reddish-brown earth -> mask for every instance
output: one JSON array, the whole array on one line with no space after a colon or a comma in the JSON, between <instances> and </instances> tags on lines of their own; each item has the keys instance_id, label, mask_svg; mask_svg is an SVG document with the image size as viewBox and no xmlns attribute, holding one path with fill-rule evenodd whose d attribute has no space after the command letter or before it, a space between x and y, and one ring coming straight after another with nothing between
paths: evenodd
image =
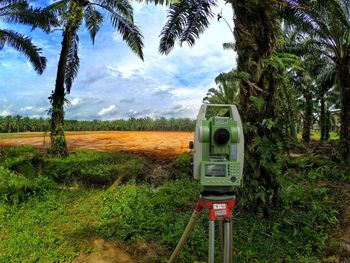
<instances>
[{"instance_id":1,"label":"reddish-brown earth","mask_svg":"<svg viewBox=\"0 0 350 263\"><path fill-rule=\"evenodd\" d=\"M69 150L72 151L78 149L85 150L108 151L121 151L139 153L147 155L153 155L159 157L165 157L172 156L189 151L188 146L188 141L193 139L193 132L170 132L148 131L109 131L107 132L67 132L66 136ZM10 146L31 145L37 147L48 147L50 142L49 134L44 135L43 133L17 133L13 134L2 134L0 137L0 146Z\"/></svg>"}]
</instances>

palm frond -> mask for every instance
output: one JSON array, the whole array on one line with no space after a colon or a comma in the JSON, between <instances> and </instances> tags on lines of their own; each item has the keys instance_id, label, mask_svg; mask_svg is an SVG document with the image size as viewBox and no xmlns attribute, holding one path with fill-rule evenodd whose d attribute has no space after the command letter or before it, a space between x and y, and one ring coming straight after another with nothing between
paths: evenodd
<instances>
[{"instance_id":1,"label":"palm frond","mask_svg":"<svg viewBox=\"0 0 350 263\"><path fill-rule=\"evenodd\" d=\"M194 45L196 39L199 38L200 34L204 32L204 31L209 25L209 19L213 17L214 13L211 11L211 7L216 6L216 1L210 0L198 0L194 1L186 1L188 4L188 9L186 19L186 23L183 31L180 38L180 43L187 42L190 46Z\"/></svg>"},{"instance_id":2,"label":"palm frond","mask_svg":"<svg viewBox=\"0 0 350 263\"><path fill-rule=\"evenodd\" d=\"M160 35L161 37L159 49L159 53L168 54L172 50L177 39L180 43L187 42L191 46L195 45L195 41L200 35L209 25L209 19L214 16L210 8L216 6L217 0L188 0L186 1L181 1L180 3L171 5L168 12L168 19L162 30Z\"/></svg>"},{"instance_id":3,"label":"palm frond","mask_svg":"<svg viewBox=\"0 0 350 263\"><path fill-rule=\"evenodd\" d=\"M177 4L181 2L182 1L186 1L184 0L137 0L135 1L141 3L143 2L148 4L163 5Z\"/></svg>"},{"instance_id":4,"label":"palm frond","mask_svg":"<svg viewBox=\"0 0 350 263\"><path fill-rule=\"evenodd\" d=\"M18 51L24 54L29 60L38 74L42 74L46 66L46 58L41 55L41 49L32 44L31 38L11 30L0 30L0 42L2 46L6 45L6 44L14 48Z\"/></svg>"},{"instance_id":5,"label":"palm frond","mask_svg":"<svg viewBox=\"0 0 350 263\"><path fill-rule=\"evenodd\" d=\"M94 7L90 4L88 4L86 8L84 10L84 17L86 26L90 34L91 39L94 44L95 38L95 37L101 26L103 22L103 17L101 13L94 9Z\"/></svg>"},{"instance_id":6,"label":"palm frond","mask_svg":"<svg viewBox=\"0 0 350 263\"><path fill-rule=\"evenodd\" d=\"M69 94L75 77L76 77L79 69L79 60L78 51L79 39L77 33L73 38L68 55L67 60L65 75L65 88L68 94Z\"/></svg>"},{"instance_id":7,"label":"palm frond","mask_svg":"<svg viewBox=\"0 0 350 263\"><path fill-rule=\"evenodd\" d=\"M46 7L45 9L48 10L53 13L57 16L58 16L64 13L65 12L67 12L69 0L58 0L60 1L56 1Z\"/></svg>"},{"instance_id":8,"label":"palm frond","mask_svg":"<svg viewBox=\"0 0 350 263\"><path fill-rule=\"evenodd\" d=\"M325 87L329 88L335 84L336 80L336 69L334 64L329 64L327 65L323 65L323 66L318 75L316 80L320 85L321 87Z\"/></svg>"},{"instance_id":9,"label":"palm frond","mask_svg":"<svg viewBox=\"0 0 350 263\"><path fill-rule=\"evenodd\" d=\"M143 48L143 37L138 27L131 21L126 17L122 15L116 10L108 6L97 3L92 3L92 5L97 5L106 10L109 14L111 19L111 23L113 27L117 29L122 38L127 44L134 53L139 56L142 60L144 59L142 50Z\"/></svg>"},{"instance_id":10,"label":"palm frond","mask_svg":"<svg viewBox=\"0 0 350 263\"><path fill-rule=\"evenodd\" d=\"M223 49L226 50L234 50L235 48L235 43L233 42L226 42L228 43L223 43Z\"/></svg>"},{"instance_id":11,"label":"palm frond","mask_svg":"<svg viewBox=\"0 0 350 263\"><path fill-rule=\"evenodd\" d=\"M125 17L130 21L133 22L133 9L129 1L130 0L97 0L96 3L98 3L103 6L107 6L115 11Z\"/></svg>"},{"instance_id":12,"label":"palm frond","mask_svg":"<svg viewBox=\"0 0 350 263\"><path fill-rule=\"evenodd\" d=\"M3 21L9 23L20 23L26 25L32 26L34 28L40 28L46 32L50 31L51 26L55 26L59 24L54 13L50 9L44 8L35 8L28 6L27 2L22 0L17 1L13 1L13 2L3 6L0 9L0 16Z\"/></svg>"},{"instance_id":13,"label":"palm frond","mask_svg":"<svg viewBox=\"0 0 350 263\"><path fill-rule=\"evenodd\" d=\"M179 37L183 29L186 19L186 15L185 8L186 4L184 0L180 4L172 5L169 10L168 13L167 18L168 18L166 23L163 28L160 35L161 36L159 48L159 52L163 54L169 54L172 49L174 48L175 42Z\"/></svg>"}]
</instances>

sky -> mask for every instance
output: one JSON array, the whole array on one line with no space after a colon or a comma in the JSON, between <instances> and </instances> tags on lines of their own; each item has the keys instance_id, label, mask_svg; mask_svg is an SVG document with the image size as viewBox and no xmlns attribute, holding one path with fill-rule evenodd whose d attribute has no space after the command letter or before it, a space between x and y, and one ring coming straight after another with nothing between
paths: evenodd
<instances>
[{"instance_id":1,"label":"sky","mask_svg":"<svg viewBox=\"0 0 350 263\"><path fill-rule=\"evenodd\" d=\"M222 44L226 42L232 42L233 37L229 28L223 21L219 22L214 16L210 26L193 47L188 47L185 42L181 48L178 44L173 51L167 56L158 53L159 35L166 20L167 12L166 7L134 3L134 18L144 37L144 61L140 60L128 47L123 41L117 31L110 26L109 20L105 19L103 28L97 34L94 46L91 42L89 35L83 25L79 33L80 43L79 47L80 69L69 96L70 105L66 105L66 118L81 120L106 120L135 117L147 117L158 118L162 116L167 117L182 117L195 118L208 89L216 86L214 79L219 73L229 71L235 66L236 54L232 51L223 50ZM23 55L8 46L0 51L0 116L15 115L34 117L48 117L47 112L50 106L48 99L54 87L56 73L62 38L62 32L58 31L46 34L38 30L32 31L28 28L16 25L10 25L0 22L1 28L10 28L31 36L34 44L41 48L48 61L46 70L41 76L37 75L31 65ZM232 21L232 9L222 1L214 11L216 14L222 11L223 15L228 21Z\"/></svg>"}]
</instances>

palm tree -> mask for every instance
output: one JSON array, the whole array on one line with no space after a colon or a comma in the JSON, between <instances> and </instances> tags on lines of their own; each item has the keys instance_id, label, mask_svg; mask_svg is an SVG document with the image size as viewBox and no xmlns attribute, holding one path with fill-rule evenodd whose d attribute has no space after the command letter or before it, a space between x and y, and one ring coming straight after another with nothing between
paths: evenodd
<instances>
[{"instance_id":1,"label":"palm tree","mask_svg":"<svg viewBox=\"0 0 350 263\"><path fill-rule=\"evenodd\" d=\"M334 62L337 75L337 84L339 87L341 95L341 123L340 136L341 142L339 150L343 160L350 161L350 105L347 100L350 96L350 1L344 0L312 1L298 0L287 10L286 17L294 17L294 20L299 28L310 35L314 39L314 43L318 45L318 50Z\"/></svg>"},{"instance_id":2,"label":"palm tree","mask_svg":"<svg viewBox=\"0 0 350 263\"><path fill-rule=\"evenodd\" d=\"M272 0L250 0L246 1L236 0L228 0L226 1L233 10L234 16L234 25L235 49L238 54L237 69L240 80L240 110L244 122L250 124L250 128L245 131L246 155L246 168L245 174L247 178L244 189L245 204L250 204L250 207L262 207L267 213L267 207L272 203L276 203L278 186L275 176L279 171L278 160L282 150L280 146L279 125L273 125L277 115L274 106L274 97L278 82L274 79L277 72L275 66L271 66L271 59L276 49L279 27L277 6L284 1ZM160 53L168 54L174 46L176 41L182 43L187 42L190 46L194 45L196 40L209 25L209 20L213 15L212 8L219 2L215 0L187 0L171 6L168 15L168 20L161 33L161 40L159 48Z\"/></svg>"},{"instance_id":3,"label":"palm tree","mask_svg":"<svg viewBox=\"0 0 350 263\"><path fill-rule=\"evenodd\" d=\"M222 73L218 76L216 77L215 81L218 86L217 88L210 88L207 93L205 98L203 100L204 103L219 104L237 104L239 100L239 82L236 78L231 78L232 72L228 72L230 73Z\"/></svg>"},{"instance_id":4,"label":"palm tree","mask_svg":"<svg viewBox=\"0 0 350 263\"><path fill-rule=\"evenodd\" d=\"M0 0L0 21L6 23L11 23L27 25L33 28L39 27L47 33L50 29L51 24L56 26L57 22L51 11L47 9L36 8L30 7L27 1L23 0ZM15 31L10 29L0 29L0 50L6 45L15 49L26 56L38 74L42 74L46 65L46 58L41 55L41 49L37 47L32 43L31 38Z\"/></svg>"},{"instance_id":5,"label":"palm tree","mask_svg":"<svg viewBox=\"0 0 350 263\"><path fill-rule=\"evenodd\" d=\"M73 0L64 0L53 4L52 8L58 10L62 20L63 30L63 36L61 52L58 64L55 88L50 98L52 106L51 111L51 150L53 154L60 156L64 156L68 154L64 131L64 112L65 94L70 93L74 78L78 75L79 63L78 48L79 44L78 31L84 21L93 43L96 35L103 23L104 17L101 11L110 17L110 21L113 27L117 29L122 38L136 55L143 59L142 46L143 48L142 36L133 19L133 10L128 0L95 0L97 1L81 0L77 1Z\"/></svg>"},{"instance_id":6,"label":"palm tree","mask_svg":"<svg viewBox=\"0 0 350 263\"><path fill-rule=\"evenodd\" d=\"M15 117L14 115L17 131L18 134L20 131L20 127L22 116L18 115L16 115Z\"/></svg>"},{"instance_id":7,"label":"palm tree","mask_svg":"<svg viewBox=\"0 0 350 263\"><path fill-rule=\"evenodd\" d=\"M334 97L334 89L336 85L336 76L335 65L330 59L326 58L326 66L322 68L317 77L318 89L318 98L320 102L320 124L321 132L320 141L329 140L330 122L330 118L329 120L330 114L329 109L331 102L330 98Z\"/></svg>"}]
</instances>

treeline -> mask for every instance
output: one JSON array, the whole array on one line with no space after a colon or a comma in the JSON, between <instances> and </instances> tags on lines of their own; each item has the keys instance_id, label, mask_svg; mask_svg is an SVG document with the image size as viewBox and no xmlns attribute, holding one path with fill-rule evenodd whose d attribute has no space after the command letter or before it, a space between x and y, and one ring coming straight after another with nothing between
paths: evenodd
<instances>
[{"instance_id":1,"label":"treeline","mask_svg":"<svg viewBox=\"0 0 350 263\"><path fill-rule=\"evenodd\" d=\"M149 117L143 118L135 118L111 120L94 120L90 121L66 120L64 123L66 131L148 131L152 130L165 131L194 131L195 121L189 118L168 118L162 117L157 119L153 119ZM50 120L43 118L33 118L18 116L12 116L0 117L0 133L26 132L46 132L50 131Z\"/></svg>"}]
</instances>

